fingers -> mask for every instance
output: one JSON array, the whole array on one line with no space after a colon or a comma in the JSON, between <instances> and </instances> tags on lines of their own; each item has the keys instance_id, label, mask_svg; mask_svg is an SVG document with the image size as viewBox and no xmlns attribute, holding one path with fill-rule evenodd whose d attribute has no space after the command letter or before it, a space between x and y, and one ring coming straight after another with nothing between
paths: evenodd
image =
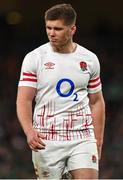
<instances>
[{"instance_id":1,"label":"fingers","mask_svg":"<svg viewBox=\"0 0 123 180\"><path fill-rule=\"evenodd\" d=\"M27 138L27 143L28 141L29 146L32 150L38 152L36 151L41 150L45 149L45 142L44 144L43 139L45 139L45 136L40 133L36 131L34 131L30 133Z\"/></svg>"},{"instance_id":2,"label":"fingers","mask_svg":"<svg viewBox=\"0 0 123 180\"><path fill-rule=\"evenodd\" d=\"M39 131L37 135L39 135L37 136L43 139L45 139L47 137L45 136L41 133Z\"/></svg>"},{"instance_id":3,"label":"fingers","mask_svg":"<svg viewBox=\"0 0 123 180\"><path fill-rule=\"evenodd\" d=\"M45 149L45 145L44 142L41 141L41 138L40 141L41 142L34 140L31 142L30 143L31 148L35 149L36 150L37 150Z\"/></svg>"},{"instance_id":4,"label":"fingers","mask_svg":"<svg viewBox=\"0 0 123 180\"><path fill-rule=\"evenodd\" d=\"M38 150L42 150L46 148L45 147L41 145L38 145L33 143L28 145L30 146L30 147L33 151L38 152Z\"/></svg>"}]
</instances>

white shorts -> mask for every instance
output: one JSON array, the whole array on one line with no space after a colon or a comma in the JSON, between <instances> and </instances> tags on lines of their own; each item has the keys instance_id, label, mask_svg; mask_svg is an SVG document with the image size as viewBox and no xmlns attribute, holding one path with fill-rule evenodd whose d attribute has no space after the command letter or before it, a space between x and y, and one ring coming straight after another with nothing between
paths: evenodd
<instances>
[{"instance_id":1,"label":"white shorts","mask_svg":"<svg viewBox=\"0 0 123 180\"><path fill-rule=\"evenodd\" d=\"M38 152L34 152L33 150L32 157L32 158L34 165L35 170L38 178L41 179L60 179L61 177L64 173L64 171L68 170L69 171L82 168L89 168L98 170L98 155L97 151L96 140L94 139L92 140L88 140L84 141L80 140L68 141L51 141L45 140L46 147L45 150L41 150Z\"/></svg>"}]
</instances>

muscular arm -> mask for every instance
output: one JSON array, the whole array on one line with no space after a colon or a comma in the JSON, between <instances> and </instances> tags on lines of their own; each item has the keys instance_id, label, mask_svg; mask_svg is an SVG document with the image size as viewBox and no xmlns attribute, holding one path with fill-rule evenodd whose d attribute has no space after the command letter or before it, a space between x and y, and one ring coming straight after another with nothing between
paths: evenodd
<instances>
[{"instance_id":1,"label":"muscular arm","mask_svg":"<svg viewBox=\"0 0 123 180\"><path fill-rule=\"evenodd\" d=\"M93 94L89 94L90 106L92 113L93 122L94 128L95 136L97 140L97 144L99 155L99 159L101 156L101 152L103 141L104 134L105 120L105 104L102 93L101 91Z\"/></svg>"},{"instance_id":2,"label":"muscular arm","mask_svg":"<svg viewBox=\"0 0 123 180\"><path fill-rule=\"evenodd\" d=\"M40 149L44 148L44 144L41 140L43 137L40 133L34 130L32 124L32 104L36 91L36 89L35 88L27 87L20 87L18 88L17 99L17 113L19 121L27 137L27 141L29 145L32 150L37 151L39 149Z\"/></svg>"}]
</instances>

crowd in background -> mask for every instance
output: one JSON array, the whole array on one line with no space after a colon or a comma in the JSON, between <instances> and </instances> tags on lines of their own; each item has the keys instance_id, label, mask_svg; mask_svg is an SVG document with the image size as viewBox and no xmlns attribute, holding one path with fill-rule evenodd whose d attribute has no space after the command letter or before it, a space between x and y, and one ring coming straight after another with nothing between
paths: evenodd
<instances>
[{"instance_id":1,"label":"crowd in background","mask_svg":"<svg viewBox=\"0 0 123 180\"><path fill-rule=\"evenodd\" d=\"M34 171L31 160L31 152L27 144L25 135L22 130L18 121L16 113L16 100L17 86L19 78L21 64L23 59L27 52L28 52L39 46L47 41L46 37L44 37L43 33L35 35L31 35L30 31L28 35L23 34L21 35L17 33L19 26L8 26L5 21L4 17L0 16L0 178L18 179L35 178ZM122 51L123 31L120 29L115 29L105 20L96 26L92 33L78 32L75 40L80 44L92 51L96 53L100 61L101 67L101 76L103 87L104 96L106 104L106 121L104 143L102 154L102 158L100 164L100 178L105 179L123 178L123 133L123 72Z\"/></svg>"}]
</instances>

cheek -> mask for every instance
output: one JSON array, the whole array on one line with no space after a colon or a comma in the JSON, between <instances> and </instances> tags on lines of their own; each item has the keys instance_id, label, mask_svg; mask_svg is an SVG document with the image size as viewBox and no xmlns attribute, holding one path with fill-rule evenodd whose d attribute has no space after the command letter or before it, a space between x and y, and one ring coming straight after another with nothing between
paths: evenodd
<instances>
[{"instance_id":1,"label":"cheek","mask_svg":"<svg viewBox=\"0 0 123 180\"><path fill-rule=\"evenodd\" d=\"M70 33L68 33L65 35L65 39L66 41L70 39L71 39L71 37Z\"/></svg>"},{"instance_id":2,"label":"cheek","mask_svg":"<svg viewBox=\"0 0 123 180\"><path fill-rule=\"evenodd\" d=\"M63 34L62 37L63 40L67 40L70 39L71 36L69 32L67 32Z\"/></svg>"}]
</instances>

